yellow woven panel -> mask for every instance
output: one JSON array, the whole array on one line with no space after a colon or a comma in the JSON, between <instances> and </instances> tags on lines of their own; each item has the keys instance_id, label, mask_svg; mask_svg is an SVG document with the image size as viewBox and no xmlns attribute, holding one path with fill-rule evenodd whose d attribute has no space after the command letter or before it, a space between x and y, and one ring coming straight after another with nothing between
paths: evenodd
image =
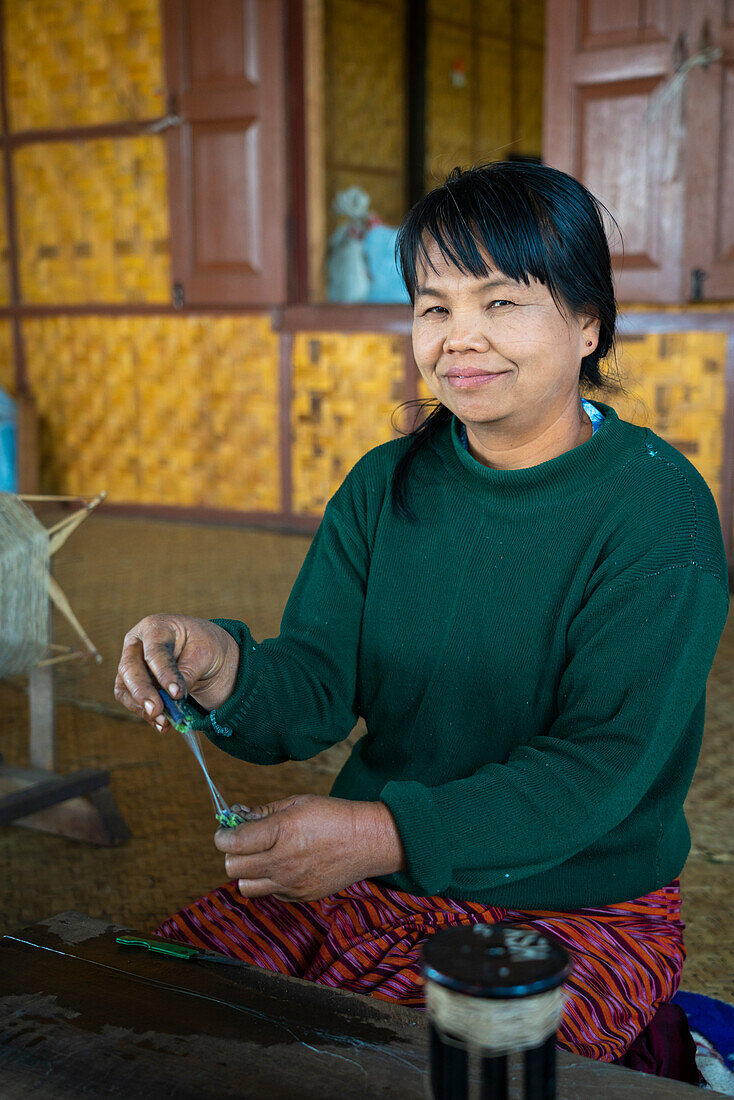
<instances>
[{"instance_id":1,"label":"yellow woven panel","mask_svg":"<svg viewBox=\"0 0 734 1100\"><path fill-rule=\"evenodd\" d=\"M470 31L435 20L428 24L426 95L426 187L430 189L443 182L450 171L457 165L465 167L473 163L474 155L472 133L472 85L474 78L472 62L472 35ZM452 68L460 60L465 66L466 85L456 88L452 82Z\"/></svg>"},{"instance_id":2,"label":"yellow woven panel","mask_svg":"<svg viewBox=\"0 0 734 1100\"><path fill-rule=\"evenodd\" d=\"M4 175L0 171L0 305L10 305L10 283L9 248L6 225Z\"/></svg>"},{"instance_id":3,"label":"yellow woven panel","mask_svg":"<svg viewBox=\"0 0 734 1100\"><path fill-rule=\"evenodd\" d=\"M164 104L159 0L5 0L5 22L9 109L12 130L64 128L161 116Z\"/></svg>"},{"instance_id":4,"label":"yellow woven panel","mask_svg":"<svg viewBox=\"0 0 734 1100\"><path fill-rule=\"evenodd\" d=\"M455 165L467 166L486 161L502 159L510 153L540 155L542 140L544 1L536 0L516 5L514 34L509 0L484 0L478 3L454 5L449 11L437 1L429 9L434 17L429 20L427 76L427 144L426 187L436 186Z\"/></svg>"},{"instance_id":5,"label":"yellow woven panel","mask_svg":"<svg viewBox=\"0 0 734 1100\"><path fill-rule=\"evenodd\" d=\"M429 20L437 18L448 19L452 22L458 22L470 24L472 20L472 9L474 0L453 0L450 6L446 4L446 0L429 0L427 10Z\"/></svg>"},{"instance_id":6,"label":"yellow woven panel","mask_svg":"<svg viewBox=\"0 0 734 1100\"><path fill-rule=\"evenodd\" d=\"M293 508L298 513L318 515L356 461L371 448L394 437L390 416L403 398L405 338L380 335L358 335L299 333L294 340L292 427Z\"/></svg>"},{"instance_id":7,"label":"yellow woven panel","mask_svg":"<svg viewBox=\"0 0 734 1100\"><path fill-rule=\"evenodd\" d=\"M503 159L508 153L517 151L512 142L512 65L510 45L506 40L481 37L481 64L477 73L477 92L479 100L477 123L477 142L473 158L478 162L483 162Z\"/></svg>"},{"instance_id":8,"label":"yellow woven panel","mask_svg":"<svg viewBox=\"0 0 734 1100\"><path fill-rule=\"evenodd\" d=\"M620 373L629 397L602 392L589 395L613 407L622 419L651 429L684 454L703 475L720 507L724 435L726 338L724 334L691 332L666 335L652 335L637 339L621 339L618 354ZM418 384L419 397L424 398L432 396L420 377Z\"/></svg>"},{"instance_id":9,"label":"yellow woven panel","mask_svg":"<svg viewBox=\"0 0 734 1100\"><path fill-rule=\"evenodd\" d=\"M330 209L334 194L344 187L358 184L372 196L374 210L386 221L395 223L404 215L405 186L404 0L388 5L361 0L326 0L324 12L324 47L326 66L324 94L326 178L328 208L328 232L333 231L339 220ZM381 170L380 174L359 171L361 165Z\"/></svg>"},{"instance_id":10,"label":"yellow woven panel","mask_svg":"<svg viewBox=\"0 0 734 1100\"><path fill-rule=\"evenodd\" d=\"M517 54L518 78L517 131L512 151L540 157L542 146L543 64L544 66L543 48L520 45Z\"/></svg>"},{"instance_id":11,"label":"yellow woven panel","mask_svg":"<svg viewBox=\"0 0 734 1100\"><path fill-rule=\"evenodd\" d=\"M11 394L15 393L15 376L11 322L3 320L0 324L0 388Z\"/></svg>"},{"instance_id":12,"label":"yellow woven panel","mask_svg":"<svg viewBox=\"0 0 734 1100\"><path fill-rule=\"evenodd\" d=\"M542 47L544 43L545 33L545 0L523 0L516 8L518 22L517 29L518 36L521 42ZM500 5L504 7L504 1Z\"/></svg>"},{"instance_id":13,"label":"yellow woven panel","mask_svg":"<svg viewBox=\"0 0 734 1100\"><path fill-rule=\"evenodd\" d=\"M163 302L170 299L170 273L168 209L163 138L155 136L37 144L21 147L15 155L20 249L21 294L28 303Z\"/></svg>"},{"instance_id":14,"label":"yellow woven panel","mask_svg":"<svg viewBox=\"0 0 734 1100\"><path fill-rule=\"evenodd\" d=\"M477 0L477 4L479 16L479 27L481 31L485 31L491 34L503 36L509 38L511 33L511 7L513 0ZM529 0L523 0L522 4L517 6L523 9Z\"/></svg>"},{"instance_id":15,"label":"yellow woven panel","mask_svg":"<svg viewBox=\"0 0 734 1100\"><path fill-rule=\"evenodd\" d=\"M108 489L112 501L219 507L248 511L277 511L280 507L278 444L278 340L265 317L196 317L107 318L83 316L37 319L24 321L29 377L42 420L42 481L47 490L75 493Z\"/></svg>"},{"instance_id":16,"label":"yellow woven panel","mask_svg":"<svg viewBox=\"0 0 734 1100\"><path fill-rule=\"evenodd\" d=\"M388 6L355 0L327 0L325 11L326 115L327 160L352 165L365 163L374 168L397 169L404 158L404 107L403 76L404 26L403 2Z\"/></svg>"},{"instance_id":17,"label":"yellow woven panel","mask_svg":"<svg viewBox=\"0 0 734 1100\"><path fill-rule=\"evenodd\" d=\"M689 332L621 340L619 357L620 373L631 398L601 396L601 400L613 406L621 418L650 428L685 455L703 476L720 507L724 435L726 334Z\"/></svg>"}]
</instances>

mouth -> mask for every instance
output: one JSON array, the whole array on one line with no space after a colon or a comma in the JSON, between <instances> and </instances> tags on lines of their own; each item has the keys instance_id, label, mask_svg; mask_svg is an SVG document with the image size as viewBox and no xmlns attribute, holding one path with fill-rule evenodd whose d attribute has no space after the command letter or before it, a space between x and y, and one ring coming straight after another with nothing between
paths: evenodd
<instances>
[{"instance_id":1,"label":"mouth","mask_svg":"<svg viewBox=\"0 0 734 1100\"><path fill-rule=\"evenodd\" d=\"M510 372L490 372L474 368L458 368L454 367L449 370L444 377L449 386L456 389L466 389L475 388L495 381Z\"/></svg>"}]
</instances>

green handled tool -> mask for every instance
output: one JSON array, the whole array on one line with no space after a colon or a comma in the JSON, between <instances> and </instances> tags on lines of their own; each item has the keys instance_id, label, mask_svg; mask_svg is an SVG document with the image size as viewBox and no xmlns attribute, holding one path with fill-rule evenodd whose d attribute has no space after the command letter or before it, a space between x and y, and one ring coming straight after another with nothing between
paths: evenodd
<instances>
[{"instance_id":1,"label":"green handled tool","mask_svg":"<svg viewBox=\"0 0 734 1100\"><path fill-rule=\"evenodd\" d=\"M139 935L120 935L115 937L115 942L124 947L143 947L155 954L160 954L181 959L238 966L249 966L243 961L203 950L193 946L157 937L147 937Z\"/></svg>"}]
</instances>

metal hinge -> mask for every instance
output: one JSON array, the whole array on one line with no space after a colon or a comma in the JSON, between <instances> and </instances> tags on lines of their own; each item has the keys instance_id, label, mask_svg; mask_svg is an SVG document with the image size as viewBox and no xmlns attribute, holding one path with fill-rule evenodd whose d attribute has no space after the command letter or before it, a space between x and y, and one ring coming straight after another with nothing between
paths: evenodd
<instances>
[{"instance_id":1,"label":"metal hinge","mask_svg":"<svg viewBox=\"0 0 734 1100\"><path fill-rule=\"evenodd\" d=\"M693 268L691 272L690 301L699 301L703 300L703 286L704 280L708 277L706 271L700 268Z\"/></svg>"}]
</instances>

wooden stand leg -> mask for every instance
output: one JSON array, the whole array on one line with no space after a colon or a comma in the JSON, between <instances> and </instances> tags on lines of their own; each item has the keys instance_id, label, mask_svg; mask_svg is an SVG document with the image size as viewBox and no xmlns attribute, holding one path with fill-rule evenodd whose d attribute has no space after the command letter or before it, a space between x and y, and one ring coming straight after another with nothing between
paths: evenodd
<instances>
[{"instance_id":1,"label":"wooden stand leg","mask_svg":"<svg viewBox=\"0 0 734 1100\"><path fill-rule=\"evenodd\" d=\"M130 832L109 789L109 774L102 771L86 770L64 777L43 770L2 765L0 769L0 820L25 827L105 847L118 846L130 838Z\"/></svg>"},{"instance_id":2,"label":"wooden stand leg","mask_svg":"<svg viewBox=\"0 0 734 1100\"><path fill-rule=\"evenodd\" d=\"M0 756L0 824L10 823L106 847L120 845L130 838L130 832L109 789L109 772L87 770L65 777L55 774L55 711L53 667L35 668L29 675L29 713L30 729L29 746L30 768L21 768L3 764Z\"/></svg>"},{"instance_id":3,"label":"wooden stand leg","mask_svg":"<svg viewBox=\"0 0 734 1100\"><path fill-rule=\"evenodd\" d=\"M33 669L29 675L29 719L30 725L29 748L29 767L53 772L55 768L55 714L54 675L52 667Z\"/></svg>"}]
</instances>

